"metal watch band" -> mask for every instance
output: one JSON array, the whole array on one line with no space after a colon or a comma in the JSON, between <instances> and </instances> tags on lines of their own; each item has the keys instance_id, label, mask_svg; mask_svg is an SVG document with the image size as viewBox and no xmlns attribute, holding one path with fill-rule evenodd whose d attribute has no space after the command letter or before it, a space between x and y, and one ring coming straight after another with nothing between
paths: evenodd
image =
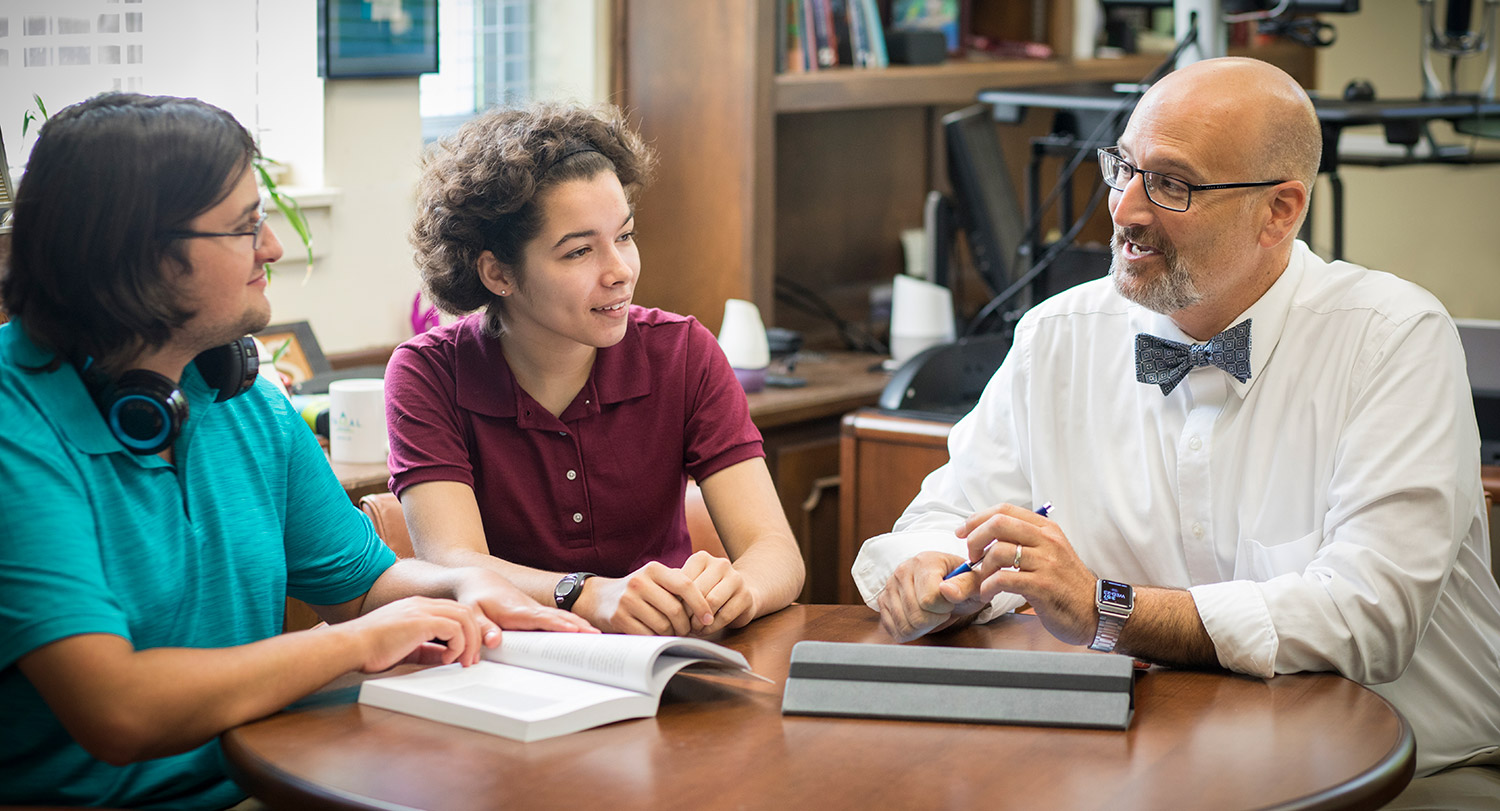
<instances>
[{"instance_id":1,"label":"metal watch band","mask_svg":"<svg viewBox=\"0 0 1500 811\"><path fill-rule=\"evenodd\" d=\"M1128 615L1124 616L1100 610L1099 619L1095 638L1089 646L1092 650L1109 653L1113 652Z\"/></svg>"}]
</instances>

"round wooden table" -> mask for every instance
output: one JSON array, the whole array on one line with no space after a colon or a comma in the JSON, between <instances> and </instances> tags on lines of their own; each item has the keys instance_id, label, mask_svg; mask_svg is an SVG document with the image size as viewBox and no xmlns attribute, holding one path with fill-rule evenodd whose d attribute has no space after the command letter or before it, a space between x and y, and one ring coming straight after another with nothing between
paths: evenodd
<instances>
[{"instance_id":1,"label":"round wooden table","mask_svg":"<svg viewBox=\"0 0 1500 811\"><path fill-rule=\"evenodd\" d=\"M356 704L356 687L332 688L277 715L229 731L222 740L234 777L273 807L465 809L532 808L684 809L751 808L787 809L968 808L1104 809L1375 808L1399 793L1413 775L1415 746L1410 726L1383 697L1332 673L1282 676L1266 680L1226 674L1151 668L1136 677L1134 719L1128 731L782 716L780 706L791 646L802 639L892 643L865 607L810 605L789 608L722 636L721 643L744 652L755 670L776 682L681 675L671 684L656 718L628 721L539 742L523 743ZM1041 650L1078 650L1051 638L1034 616L1008 616L992 623L911 643Z\"/></svg>"}]
</instances>

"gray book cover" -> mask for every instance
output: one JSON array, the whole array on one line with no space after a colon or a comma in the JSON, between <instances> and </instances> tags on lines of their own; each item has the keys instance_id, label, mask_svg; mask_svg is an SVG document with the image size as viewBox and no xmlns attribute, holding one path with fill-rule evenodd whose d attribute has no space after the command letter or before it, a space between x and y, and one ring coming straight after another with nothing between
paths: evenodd
<instances>
[{"instance_id":1,"label":"gray book cover","mask_svg":"<svg viewBox=\"0 0 1500 811\"><path fill-rule=\"evenodd\" d=\"M783 701L783 714L795 714L1119 729L1128 729L1133 710L1133 663L1128 656L1085 653L1024 651L803 641L794 645Z\"/></svg>"}]
</instances>

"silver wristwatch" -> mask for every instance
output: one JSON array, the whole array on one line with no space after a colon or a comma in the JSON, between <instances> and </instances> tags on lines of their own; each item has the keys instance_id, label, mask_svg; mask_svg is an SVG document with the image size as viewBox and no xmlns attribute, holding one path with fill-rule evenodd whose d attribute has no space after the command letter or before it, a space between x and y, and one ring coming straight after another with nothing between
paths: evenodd
<instances>
[{"instance_id":1,"label":"silver wristwatch","mask_svg":"<svg viewBox=\"0 0 1500 811\"><path fill-rule=\"evenodd\" d=\"M1125 623L1132 614L1134 603L1133 588L1127 584L1100 578L1096 584L1096 606L1098 614L1098 624L1095 638L1089 646L1092 650L1109 653L1113 652Z\"/></svg>"}]
</instances>

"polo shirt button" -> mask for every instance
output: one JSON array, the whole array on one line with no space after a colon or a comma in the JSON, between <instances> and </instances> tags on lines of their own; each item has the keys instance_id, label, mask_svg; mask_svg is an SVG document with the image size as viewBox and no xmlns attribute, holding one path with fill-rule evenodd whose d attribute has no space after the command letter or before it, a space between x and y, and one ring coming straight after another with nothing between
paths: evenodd
<instances>
[{"instance_id":1,"label":"polo shirt button","mask_svg":"<svg viewBox=\"0 0 1500 811\"><path fill-rule=\"evenodd\" d=\"M568 470L566 473L566 478L571 481L577 479L577 474L575 470Z\"/></svg>"},{"instance_id":2,"label":"polo shirt button","mask_svg":"<svg viewBox=\"0 0 1500 811\"><path fill-rule=\"evenodd\" d=\"M558 434L560 436L567 436L567 432L563 431L559 431Z\"/></svg>"},{"instance_id":3,"label":"polo shirt button","mask_svg":"<svg viewBox=\"0 0 1500 811\"><path fill-rule=\"evenodd\" d=\"M583 517L581 513L575 512L572 517L575 523L581 523Z\"/></svg>"}]
</instances>

